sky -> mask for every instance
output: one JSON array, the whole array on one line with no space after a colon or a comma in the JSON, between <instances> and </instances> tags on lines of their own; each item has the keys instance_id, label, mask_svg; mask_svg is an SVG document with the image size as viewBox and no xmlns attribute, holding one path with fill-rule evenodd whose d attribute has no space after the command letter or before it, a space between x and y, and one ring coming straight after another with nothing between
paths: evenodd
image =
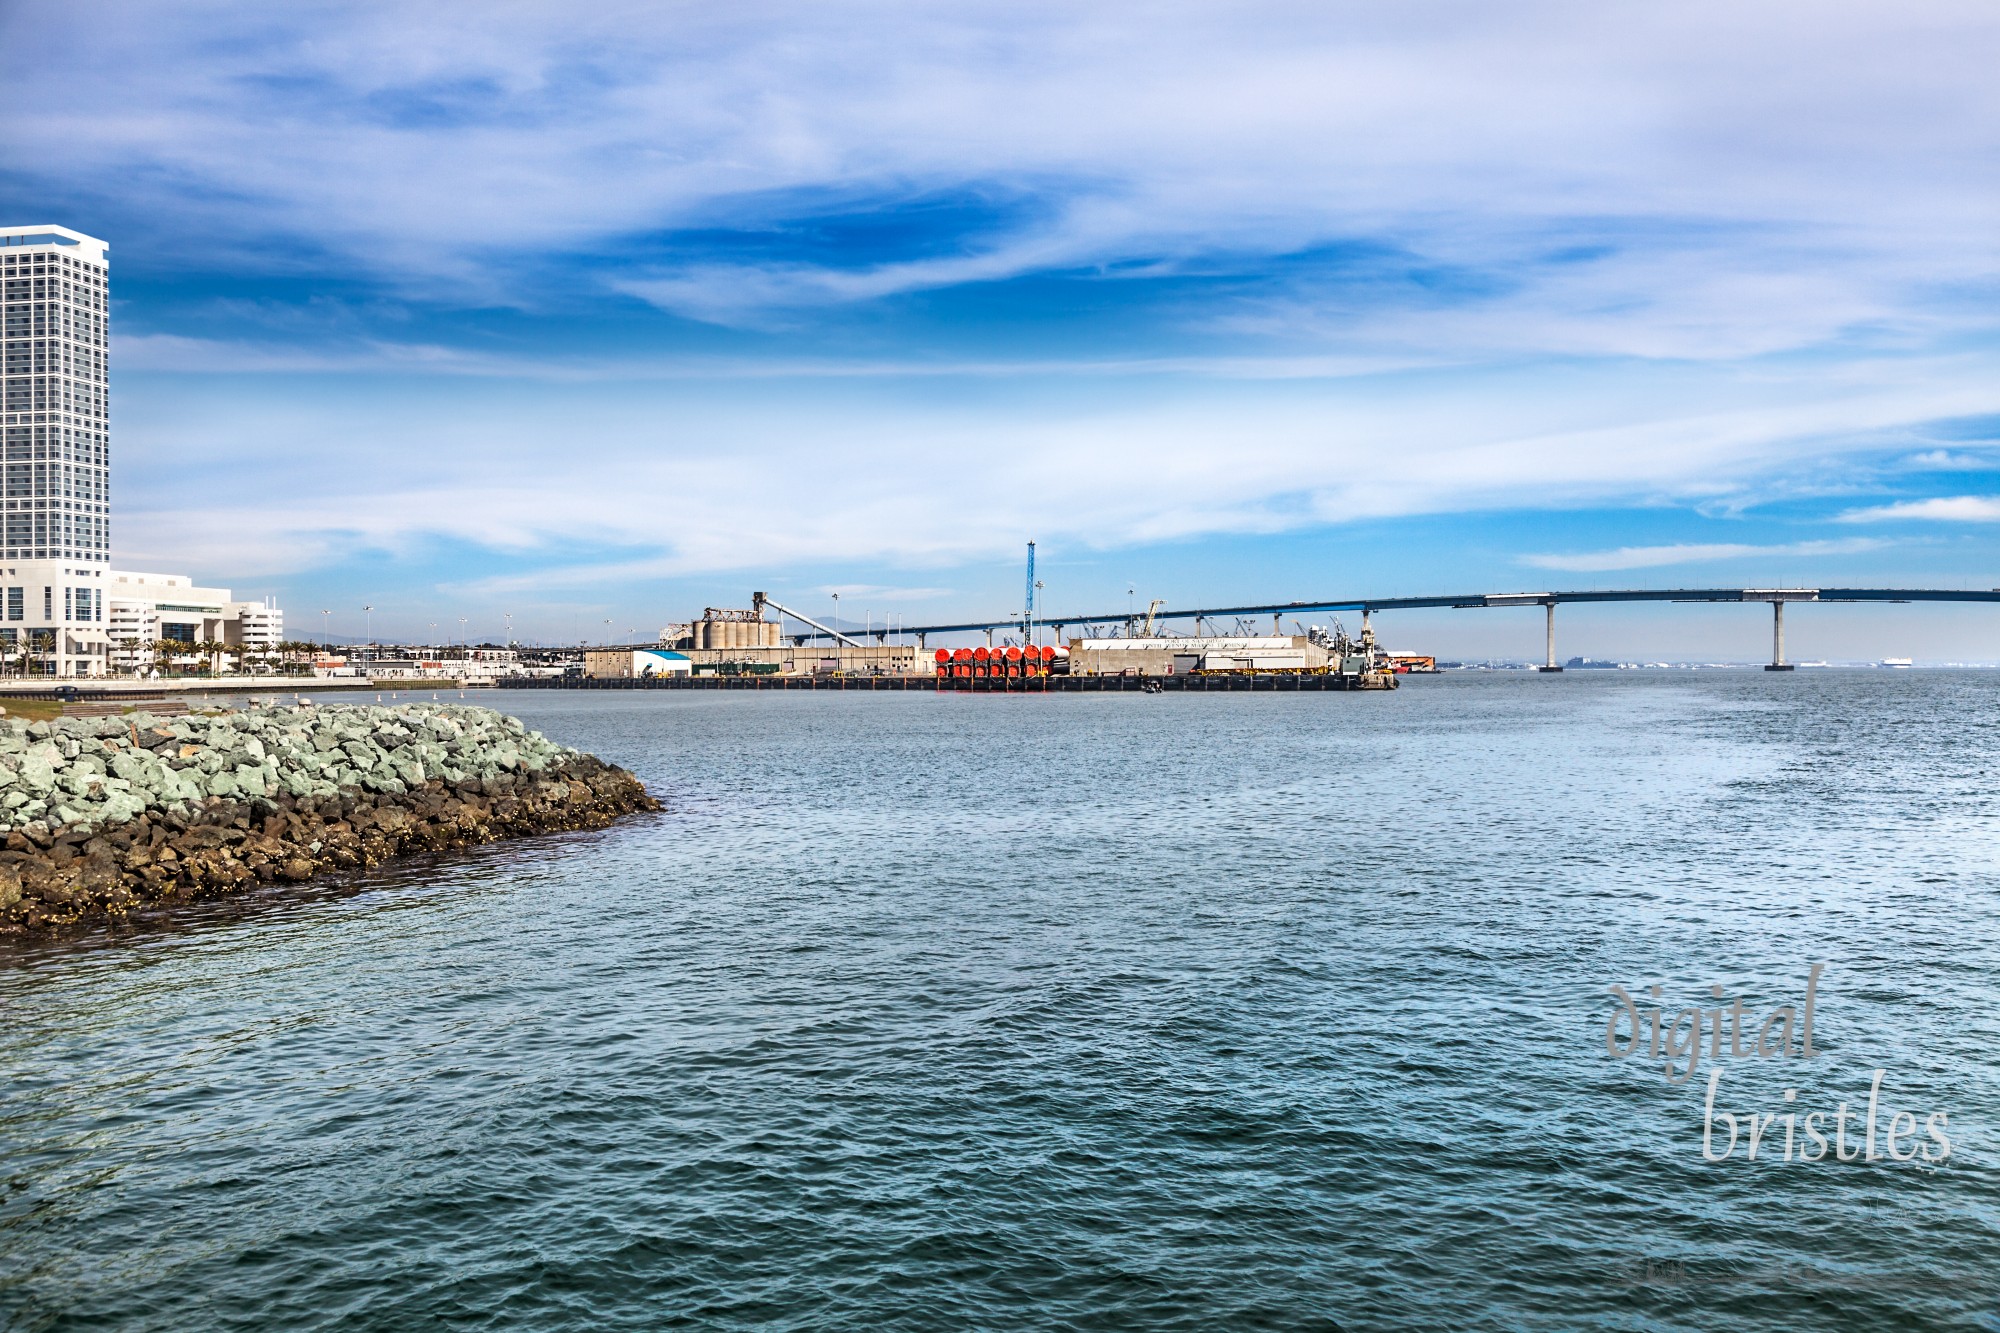
<instances>
[{"instance_id":1,"label":"sky","mask_svg":"<svg viewBox=\"0 0 2000 1333\"><path fill-rule=\"evenodd\" d=\"M1017 614L1031 539L1049 613L1300 599L1629 586L2000 585L2000 9L1983 3L1610 6L1599 3L1003 4L106 3L0 7L0 223L73 226L112 245L114 560L279 598L294 634L624 641L763 590L804 610L913 623ZM2000 617L1989 608L1794 609L1793 655L2000 660ZM1679 657L1760 652L1769 624L1752 608L1660 607L1566 615L1564 652ZM1450 656L1538 654L1538 613L1428 615L1389 635Z\"/></svg>"}]
</instances>

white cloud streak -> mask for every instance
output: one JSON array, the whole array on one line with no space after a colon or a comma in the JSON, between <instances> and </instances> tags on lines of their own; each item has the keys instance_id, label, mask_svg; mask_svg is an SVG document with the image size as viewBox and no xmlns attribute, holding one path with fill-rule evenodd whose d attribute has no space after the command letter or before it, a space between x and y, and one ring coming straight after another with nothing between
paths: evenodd
<instances>
[{"instance_id":1,"label":"white cloud streak","mask_svg":"<svg viewBox=\"0 0 2000 1333\"><path fill-rule=\"evenodd\" d=\"M1936 471L1979 471L1990 470L1996 466L1996 460L1989 456L1938 449L1912 455L1902 461L1904 466L1913 470Z\"/></svg>"},{"instance_id":2,"label":"white cloud streak","mask_svg":"<svg viewBox=\"0 0 2000 1333\"><path fill-rule=\"evenodd\" d=\"M1869 523L1915 521L1920 522L1979 523L2000 522L2000 498L1981 496L1957 496L1902 502L1853 510L1840 516L1840 521L1851 523Z\"/></svg>"},{"instance_id":3,"label":"white cloud streak","mask_svg":"<svg viewBox=\"0 0 2000 1333\"><path fill-rule=\"evenodd\" d=\"M1520 557L1519 563L1537 568L1571 572L1604 572L1739 560L1759 560L1775 558L1820 557L1862 553L1883 549L1890 543L1874 539L1845 539L1841 540L1814 540L1783 544L1693 543L1622 547L1608 550L1557 554L1533 554Z\"/></svg>"}]
</instances>

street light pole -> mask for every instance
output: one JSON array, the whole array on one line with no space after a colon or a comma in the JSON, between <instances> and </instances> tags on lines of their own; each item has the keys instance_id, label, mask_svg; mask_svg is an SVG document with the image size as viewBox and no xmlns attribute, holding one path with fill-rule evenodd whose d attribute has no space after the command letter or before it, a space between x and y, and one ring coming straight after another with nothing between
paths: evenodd
<instances>
[{"instance_id":1,"label":"street light pole","mask_svg":"<svg viewBox=\"0 0 2000 1333\"><path fill-rule=\"evenodd\" d=\"M841 646L837 631L838 627L838 610L839 594L835 592L831 594L833 603L833 616L830 622L833 644L836 650L836 675L841 674L842 668L842 659Z\"/></svg>"},{"instance_id":2,"label":"street light pole","mask_svg":"<svg viewBox=\"0 0 2000 1333\"><path fill-rule=\"evenodd\" d=\"M364 660L372 664L372 605L364 605L365 622L364 637L367 642L364 645Z\"/></svg>"}]
</instances>

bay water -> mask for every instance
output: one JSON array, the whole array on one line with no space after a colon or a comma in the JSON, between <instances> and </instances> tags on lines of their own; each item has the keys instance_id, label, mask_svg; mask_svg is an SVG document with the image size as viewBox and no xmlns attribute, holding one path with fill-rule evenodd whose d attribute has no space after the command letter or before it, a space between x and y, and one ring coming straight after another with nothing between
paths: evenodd
<instances>
[{"instance_id":1,"label":"bay water","mask_svg":"<svg viewBox=\"0 0 2000 1333\"><path fill-rule=\"evenodd\" d=\"M598 832L541 837L191 909L61 941L0 944L0 1328L67 1329L2000 1329L2000 1192L1993 1175L2000 1070L2000 672L1712 671L1445 674L1387 694L951 696L920 693L499 692L471 697L638 773L670 809ZM1650 1053L1651 1011L1668 1031L1693 1008L1709 1015L1692 1071ZM1815 1055L1756 1054L1756 1034L1780 1009L1801 1020L1810 989ZM1845 1102L1845 1137L1811 1161L1806 1115L1830 1137Z\"/></svg>"}]
</instances>

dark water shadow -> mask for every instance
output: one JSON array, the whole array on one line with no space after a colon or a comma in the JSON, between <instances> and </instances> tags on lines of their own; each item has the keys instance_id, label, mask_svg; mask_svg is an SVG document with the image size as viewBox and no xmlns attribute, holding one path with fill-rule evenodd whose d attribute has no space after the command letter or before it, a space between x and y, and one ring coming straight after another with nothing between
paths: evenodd
<instances>
[{"instance_id":1,"label":"dark water shadow","mask_svg":"<svg viewBox=\"0 0 2000 1333\"><path fill-rule=\"evenodd\" d=\"M600 829L563 830L513 837L456 850L413 853L370 868L331 871L304 882L272 882L213 897L150 902L115 920L85 921L33 934L0 937L0 969L32 968L58 959L97 951L160 943L177 936L218 930L277 915L297 913L373 894L436 887L448 877L458 895L473 893L490 884L498 888L503 877L538 852L585 847L666 812L641 812L621 816L614 824Z\"/></svg>"}]
</instances>

